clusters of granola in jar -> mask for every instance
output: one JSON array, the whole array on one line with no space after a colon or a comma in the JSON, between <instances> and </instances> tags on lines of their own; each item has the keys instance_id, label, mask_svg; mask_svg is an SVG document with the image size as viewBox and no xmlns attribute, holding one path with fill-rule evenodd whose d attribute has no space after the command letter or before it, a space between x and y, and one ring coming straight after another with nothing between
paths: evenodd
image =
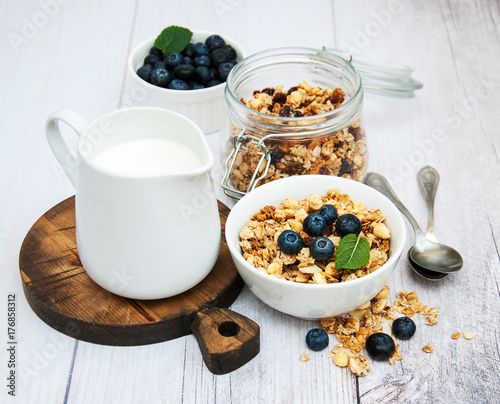
<instances>
[{"instance_id":1,"label":"clusters of granola in jar","mask_svg":"<svg viewBox=\"0 0 500 404\"><path fill-rule=\"evenodd\" d=\"M262 90L254 90L253 97L242 101L247 106L261 113L277 116L286 117L298 117L313 116L328 112L341 106L345 99L345 93L339 88L334 89L317 87L311 88L306 81L302 81L298 86L292 87L285 92L282 85L278 86L274 88L268 87Z\"/></svg>"},{"instance_id":2,"label":"clusters of granola in jar","mask_svg":"<svg viewBox=\"0 0 500 404\"><path fill-rule=\"evenodd\" d=\"M264 143L270 154L270 164L265 178L260 181L259 185L281 178L297 175L317 174L338 176L361 181L366 170L367 160L367 146L365 133L358 115L342 127L318 136L291 137L287 138L277 137L266 139ZM240 99L246 106L256 111L270 116L275 119L281 117L289 118L316 117L340 107L344 102L346 94L339 88L334 89L310 86L304 81L286 91L283 86L269 87L254 91L253 98ZM265 133L246 127L245 135L255 137L242 139L243 148L237 155L233 166L229 174L229 183L238 191L246 192L256 169L260 176L265 168L261 161L262 151L255 140L274 133ZM280 134L297 133L297 127L290 121L283 121ZM231 130L234 136L239 136L243 130L233 122ZM232 141L227 144L229 154L233 147ZM309 128L300 126L305 133Z\"/></svg>"},{"instance_id":3,"label":"clusters of granola in jar","mask_svg":"<svg viewBox=\"0 0 500 404\"><path fill-rule=\"evenodd\" d=\"M343 194L337 189L330 189L324 197L312 194L301 200L286 199L281 202L279 207L267 206L263 208L250 219L240 232L240 244L244 259L251 265L267 274L284 280L302 283L319 284L334 283L352 280L366 275L375 271L383 265L388 259L390 244L390 233L385 223L385 218L379 209L365 207L362 203L354 202L347 194ZM312 257L308 248L313 239L303 230L303 221L309 214L318 212L320 208L327 204L332 204L337 209L339 216L348 213L355 215L360 221L363 228L358 236L367 238L370 248L369 262L358 270L340 269L335 268L335 255L327 261L319 262ZM277 239L284 230L291 230L300 234L304 241L304 245L298 254L288 255L279 249ZM337 235L333 226L329 226L325 234L337 248L341 238Z\"/></svg>"}]
</instances>

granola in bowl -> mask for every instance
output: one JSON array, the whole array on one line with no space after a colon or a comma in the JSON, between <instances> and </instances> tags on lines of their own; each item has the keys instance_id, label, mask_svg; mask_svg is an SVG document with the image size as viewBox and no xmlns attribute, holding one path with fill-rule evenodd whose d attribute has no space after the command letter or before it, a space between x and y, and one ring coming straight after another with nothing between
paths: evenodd
<instances>
[{"instance_id":1,"label":"granola in bowl","mask_svg":"<svg viewBox=\"0 0 500 404\"><path fill-rule=\"evenodd\" d=\"M349 195L341 193L338 189L330 189L323 197L312 193L300 201L290 198L282 200L279 206L265 206L253 215L240 232L240 245L244 259L251 265L261 271L274 277L288 281L311 284L323 284L344 282L359 278L374 272L386 263L389 257L390 242L391 234L385 223L385 218L379 209L367 207L361 203L353 201ZM335 254L326 260L316 260L309 247L315 241L313 237L304 230L304 221L308 215L316 214L323 206L333 205L336 209L339 217L346 214L355 215L361 224L361 230L357 236L368 240L369 250L369 255L367 263L356 269L340 268ZM302 238L302 248L295 254L286 253L280 248L278 240L280 235L287 230L294 232ZM334 224L330 223L321 236L327 238L332 241L336 252L342 238Z\"/></svg>"}]
</instances>

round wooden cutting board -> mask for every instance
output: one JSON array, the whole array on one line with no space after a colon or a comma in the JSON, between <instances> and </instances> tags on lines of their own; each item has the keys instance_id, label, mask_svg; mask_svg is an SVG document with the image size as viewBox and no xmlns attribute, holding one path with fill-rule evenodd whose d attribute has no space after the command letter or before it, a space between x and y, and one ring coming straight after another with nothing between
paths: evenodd
<instances>
[{"instance_id":1,"label":"round wooden cutting board","mask_svg":"<svg viewBox=\"0 0 500 404\"><path fill-rule=\"evenodd\" d=\"M213 307L229 307L241 291L243 283L235 268L225 239L224 228L229 209L219 201L219 207L222 231L222 242L219 257L213 269L203 281L185 293L162 300L136 300L120 297L103 289L90 279L81 264L78 255L75 236L75 215L74 196L56 205L42 216L29 231L21 247L19 264L25 295L34 312L48 325L65 334L78 339L99 344L126 346L156 343L176 338L191 333L193 322L202 311L204 318L211 313L205 309ZM238 330L247 326L254 337L256 324L239 315L252 323L247 324L239 323ZM229 323L228 313L236 313L226 310L225 329ZM224 326L218 332L224 336ZM217 311L220 318L221 311Z\"/></svg>"}]
</instances>

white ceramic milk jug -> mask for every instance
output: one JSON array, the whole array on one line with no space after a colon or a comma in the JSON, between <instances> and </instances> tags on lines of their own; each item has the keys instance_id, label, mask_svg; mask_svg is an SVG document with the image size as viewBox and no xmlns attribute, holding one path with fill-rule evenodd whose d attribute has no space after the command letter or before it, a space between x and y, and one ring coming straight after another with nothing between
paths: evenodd
<instances>
[{"instance_id":1,"label":"white ceramic milk jug","mask_svg":"<svg viewBox=\"0 0 500 404\"><path fill-rule=\"evenodd\" d=\"M58 111L48 118L46 126L47 139L55 155L76 189L76 241L81 262L90 277L103 288L124 297L138 299L159 299L182 293L200 282L210 271L217 260L221 239L221 229L216 197L210 171L213 165L213 158L202 132L193 122L179 114L165 109L146 107L136 107L114 111L88 124L80 115L70 110ZM66 122L79 136L78 148L75 159L62 137L57 121Z\"/></svg>"}]
</instances>

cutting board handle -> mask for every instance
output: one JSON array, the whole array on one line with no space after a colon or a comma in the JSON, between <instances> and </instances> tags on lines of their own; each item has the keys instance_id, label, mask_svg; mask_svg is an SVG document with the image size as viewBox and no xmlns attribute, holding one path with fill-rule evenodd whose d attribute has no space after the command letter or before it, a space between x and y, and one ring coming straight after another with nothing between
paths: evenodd
<instances>
[{"instance_id":1,"label":"cutting board handle","mask_svg":"<svg viewBox=\"0 0 500 404\"><path fill-rule=\"evenodd\" d=\"M211 307L197 312L196 316L191 325L191 329L198 342L204 361L207 367L212 373L220 375L228 373L244 365L256 356L260 350L260 327L255 322L248 318L231 310L223 308Z\"/></svg>"}]
</instances>

